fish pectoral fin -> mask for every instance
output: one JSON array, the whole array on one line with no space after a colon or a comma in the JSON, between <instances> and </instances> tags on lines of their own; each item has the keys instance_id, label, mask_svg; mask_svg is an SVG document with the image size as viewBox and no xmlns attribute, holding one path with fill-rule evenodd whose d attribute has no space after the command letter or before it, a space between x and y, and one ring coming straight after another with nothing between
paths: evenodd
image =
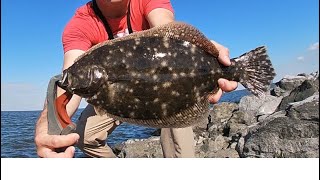
<instances>
[{"instance_id":1,"label":"fish pectoral fin","mask_svg":"<svg viewBox=\"0 0 320 180\"><path fill-rule=\"evenodd\" d=\"M194 105L182 111L167 117L159 119L137 119L125 118L115 115L109 113L105 113L110 117L113 118L122 122L126 122L132 124L140 125L155 128L182 128L191 126L195 125L199 123L207 117L209 112L209 103L207 99L207 97L201 97L202 100Z\"/></svg>"}]
</instances>

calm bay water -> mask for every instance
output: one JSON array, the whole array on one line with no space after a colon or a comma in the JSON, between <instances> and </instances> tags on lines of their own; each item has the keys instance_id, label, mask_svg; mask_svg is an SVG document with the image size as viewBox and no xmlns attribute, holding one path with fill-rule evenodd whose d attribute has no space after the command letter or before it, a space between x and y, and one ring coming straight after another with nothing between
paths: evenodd
<instances>
[{"instance_id":1,"label":"calm bay water","mask_svg":"<svg viewBox=\"0 0 320 180\"><path fill-rule=\"evenodd\" d=\"M22 158L37 158L36 150L34 142L34 134L35 124L40 114L40 111L1 111L1 158L13 158L17 157ZM108 138L107 143L111 146L122 142L132 138L137 139L148 138L155 130L154 128L150 128L123 123L114 130L112 134ZM239 102L240 98L248 94L247 90L241 90L229 93L225 93L219 102ZM78 149L76 149L75 157L85 157L83 153ZM73 120L74 122L79 117L82 110L78 110L76 114L74 115Z\"/></svg>"}]
</instances>

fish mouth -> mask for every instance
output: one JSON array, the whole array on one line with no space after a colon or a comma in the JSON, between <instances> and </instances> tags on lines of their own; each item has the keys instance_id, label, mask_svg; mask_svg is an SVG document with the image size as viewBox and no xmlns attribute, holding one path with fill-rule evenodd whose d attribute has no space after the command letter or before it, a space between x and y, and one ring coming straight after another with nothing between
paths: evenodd
<instances>
[{"instance_id":1,"label":"fish mouth","mask_svg":"<svg viewBox=\"0 0 320 180\"><path fill-rule=\"evenodd\" d=\"M68 88L69 85L68 80L68 73L63 73L61 80L60 80L56 82L58 84L56 85L63 89L69 92L73 92L69 89Z\"/></svg>"},{"instance_id":2,"label":"fish mouth","mask_svg":"<svg viewBox=\"0 0 320 180\"><path fill-rule=\"evenodd\" d=\"M91 86L92 84L99 83L100 81L102 79L99 79L99 81L95 81L93 80L95 79L91 78L88 84L89 84L88 86L78 87L76 88L72 86L72 74L71 75L71 77L69 77L70 75L68 72L64 72L61 79L60 80L56 82L57 86L61 88L69 93L78 95L85 98L91 97L94 92L98 90L100 86ZM94 87L96 88L93 88Z\"/></svg>"},{"instance_id":3,"label":"fish mouth","mask_svg":"<svg viewBox=\"0 0 320 180\"><path fill-rule=\"evenodd\" d=\"M68 81L70 81L69 74L68 72L64 72L62 76L61 80L60 80L56 82L57 86L68 92L68 93L75 94L75 89L71 88L70 86L71 82Z\"/></svg>"},{"instance_id":4,"label":"fish mouth","mask_svg":"<svg viewBox=\"0 0 320 180\"><path fill-rule=\"evenodd\" d=\"M62 74L61 79L56 82L57 86L61 88L69 93L78 95L85 98L90 97L100 88L104 70L94 69L93 70L89 70L87 73L87 80L80 81L78 77L78 76L72 74L72 73L65 70Z\"/></svg>"}]
</instances>

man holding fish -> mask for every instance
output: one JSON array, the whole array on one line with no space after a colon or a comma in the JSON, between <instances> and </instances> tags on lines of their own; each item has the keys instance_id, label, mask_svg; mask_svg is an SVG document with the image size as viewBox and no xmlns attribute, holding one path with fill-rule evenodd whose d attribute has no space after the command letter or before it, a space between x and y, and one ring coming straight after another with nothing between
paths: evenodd
<instances>
[{"instance_id":1,"label":"man holding fish","mask_svg":"<svg viewBox=\"0 0 320 180\"><path fill-rule=\"evenodd\" d=\"M66 26L62 38L64 50L64 57L63 70L74 64L76 58L85 53L88 49L97 44L106 40L125 36L129 34L166 24L174 21L174 12L169 0L159 0L155 1L149 0L93 0L79 8ZM89 104L82 113L77 123L77 133L73 133L66 135L48 135L47 103L46 102L44 108L36 124L35 141L37 148L37 152L40 157L73 157L75 150L73 145L77 143L79 148L87 155L93 157L116 157L113 153L111 148L107 146L106 142L107 136L121 123L105 115L97 115L93 106ZM194 143L192 127L184 128L161 128L161 143L164 157L179 157L184 158L191 157L195 157L194 150ZM223 91L233 91L237 86L237 82L224 79L219 79L218 83L220 88L218 92L207 97L211 103L216 103L220 98ZM216 42L212 41L219 52L219 62L227 66L230 65L229 53L227 48L224 47ZM76 112L81 100L80 96L74 95L66 107L67 112L70 117ZM67 147L64 152L55 152L55 148ZM64 90L58 88L58 96L64 93Z\"/></svg>"}]
</instances>

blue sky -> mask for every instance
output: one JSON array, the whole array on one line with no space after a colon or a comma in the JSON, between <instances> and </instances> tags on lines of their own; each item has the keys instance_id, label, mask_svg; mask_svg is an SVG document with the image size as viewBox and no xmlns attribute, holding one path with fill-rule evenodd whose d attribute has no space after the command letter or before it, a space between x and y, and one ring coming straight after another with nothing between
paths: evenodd
<instances>
[{"instance_id":1,"label":"blue sky","mask_svg":"<svg viewBox=\"0 0 320 180\"><path fill-rule=\"evenodd\" d=\"M319 70L319 0L260 0L230 1L200 0L196 1L186 0L171 0L172 4L175 10L176 20L187 22L199 28L207 37L216 41L229 48L231 57L237 56L260 45L266 45L277 74L276 82L285 75L295 75L302 72L309 73ZM82 0L65 0L45 1L35 0L23 1L1 0L1 7L1 110L38 110L42 108L46 92L47 84L50 77L60 73L62 68L63 54L61 39L61 35L64 27L77 8L88 1Z\"/></svg>"}]
</instances>

